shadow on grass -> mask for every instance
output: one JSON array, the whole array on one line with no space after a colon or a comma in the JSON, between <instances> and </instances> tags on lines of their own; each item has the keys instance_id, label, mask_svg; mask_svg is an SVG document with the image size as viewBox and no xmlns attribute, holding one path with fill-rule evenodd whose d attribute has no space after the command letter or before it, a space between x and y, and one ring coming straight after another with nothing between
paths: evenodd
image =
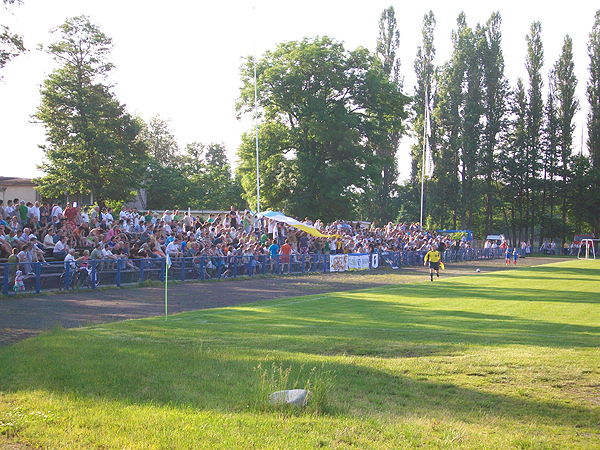
<instances>
[{"instance_id":1,"label":"shadow on grass","mask_svg":"<svg viewBox=\"0 0 600 450\"><path fill-rule=\"evenodd\" d=\"M260 364L267 365L273 362L292 367L292 377L302 366L317 367L324 363L320 355L296 353L289 349L279 353L255 346L249 339L246 347L231 345L220 349L216 341L206 343L187 328L166 327L166 334L139 333L115 330L115 333L91 337L84 332L58 330L0 351L0 362L4 368L0 374L0 390L6 393L17 391L45 391L65 397L65 401L81 398L90 400L103 399L128 405L153 405L231 413L246 411L252 401L257 381L255 368ZM535 423L540 425L573 427L600 421L600 413L576 405L528 397L526 393L505 395L487 392L483 389L462 387L457 384L433 381L413 373L374 369L349 358L325 363L325 369L335 374L332 388L328 394L330 414L359 417L426 417L447 416L463 421L504 419L514 422ZM490 371L476 374L499 384L497 373ZM3 365L10 360L13 364Z\"/></svg>"},{"instance_id":2,"label":"shadow on grass","mask_svg":"<svg viewBox=\"0 0 600 450\"><path fill-rule=\"evenodd\" d=\"M331 296L318 302L302 304L302 314L295 315L293 303L267 307L253 305L235 310L219 310L190 313L181 317L198 330L203 328L220 335L220 327L228 327L228 339L260 341L267 348L275 350L282 344L303 352L317 352L327 355L335 354L376 355L383 357L402 357L410 354L415 344L430 345L432 354L441 354L454 351L457 345L517 345L563 348L583 347L592 348L600 346L600 326L568 323L535 318L537 311L534 306L527 313L528 317L520 317L521 311L511 314L511 301L528 301L533 296L539 301L557 302L556 294L540 298L522 290L511 295L504 314L473 311L473 305L463 306L463 298L477 298L481 309L485 309L486 301L504 300L502 292L455 283L444 285L444 308L435 308L435 297L440 294L435 287L425 284L382 290L376 299L365 299L368 293L347 293L342 296ZM588 293L570 293L567 303L591 303ZM427 306L399 302L404 299L416 298L433 299ZM266 332L272 335L272 340L263 339ZM403 297L395 297L394 292L401 292ZM455 308L451 299L457 299Z\"/></svg>"}]
</instances>

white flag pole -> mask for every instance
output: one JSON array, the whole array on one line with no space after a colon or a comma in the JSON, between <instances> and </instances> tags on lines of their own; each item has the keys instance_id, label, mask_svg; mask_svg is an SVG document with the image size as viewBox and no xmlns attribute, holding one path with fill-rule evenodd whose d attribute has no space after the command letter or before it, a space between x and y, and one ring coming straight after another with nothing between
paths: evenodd
<instances>
[{"instance_id":1,"label":"white flag pole","mask_svg":"<svg viewBox=\"0 0 600 450\"><path fill-rule=\"evenodd\" d=\"M168 320L168 271L172 264L171 259L169 254L167 252L166 256L165 265L165 320Z\"/></svg>"},{"instance_id":2,"label":"white flag pole","mask_svg":"<svg viewBox=\"0 0 600 450\"><path fill-rule=\"evenodd\" d=\"M260 213L260 182L259 159L259 148L258 125L258 111L257 88L257 71L256 48L256 36L254 42L254 76L255 98L255 122L256 144L256 173L257 183L256 187L257 191L257 213ZM255 37L256 35L256 25L254 22L255 28ZM254 6L253 8L253 19L254 17Z\"/></svg>"},{"instance_id":3,"label":"white flag pole","mask_svg":"<svg viewBox=\"0 0 600 450\"><path fill-rule=\"evenodd\" d=\"M426 143L428 138L427 135L429 127L428 120L429 122L428 103L428 91L426 86L425 99L425 111L424 124L423 147L422 170L421 202L420 209L420 225L423 229L423 215L424 193L424 180L425 176L426 154Z\"/></svg>"}]
</instances>

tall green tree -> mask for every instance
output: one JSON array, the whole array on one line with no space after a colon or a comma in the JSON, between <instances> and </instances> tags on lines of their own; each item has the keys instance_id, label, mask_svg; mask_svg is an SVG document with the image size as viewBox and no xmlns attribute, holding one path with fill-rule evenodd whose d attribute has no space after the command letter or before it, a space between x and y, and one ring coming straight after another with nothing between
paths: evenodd
<instances>
[{"instance_id":1,"label":"tall green tree","mask_svg":"<svg viewBox=\"0 0 600 450\"><path fill-rule=\"evenodd\" d=\"M385 223L393 219L397 212L392 210L393 197L397 196L398 164L397 153L401 135L399 130L386 135L374 149L381 173L381 182L374 184L366 189L361 203L361 212L364 212L366 217L380 224ZM400 41L400 35L395 15L394 8L391 6L382 12L379 23L379 33L376 46L376 54L383 66L383 72L388 78L390 82L397 85L401 90L403 82L400 72L400 60L396 55Z\"/></svg>"},{"instance_id":2,"label":"tall green tree","mask_svg":"<svg viewBox=\"0 0 600 450\"><path fill-rule=\"evenodd\" d=\"M243 192L240 179L232 177L231 166L227 158L224 144L213 143L206 145L196 142L187 146L186 162L184 170L190 180L190 205L196 209L217 210L223 210L233 206L237 209L245 209L246 203L242 198Z\"/></svg>"},{"instance_id":3,"label":"tall green tree","mask_svg":"<svg viewBox=\"0 0 600 450\"><path fill-rule=\"evenodd\" d=\"M263 209L286 211L290 209L289 200L293 194L291 188L294 182L295 162L292 157L292 145L289 130L284 124L274 121L270 121L261 125L258 130L259 138L259 164L261 204ZM244 191L243 197L249 205L257 205L256 152L255 131L242 134L241 144L238 150L238 162L237 173L240 178Z\"/></svg>"},{"instance_id":4,"label":"tall green tree","mask_svg":"<svg viewBox=\"0 0 600 450\"><path fill-rule=\"evenodd\" d=\"M437 146L442 156L442 166L437 165L435 177L442 182L437 189L438 193L455 186L453 191L456 195L454 203L457 210L455 222L459 219L461 228L473 228L480 198L478 179L482 130L484 72L483 67L483 56L486 48L484 30L480 25L474 30L467 25L465 16L462 12L457 19L458 28L452 33L453 51L451 59L444 67L438 88L435 117L439 119L439 127L437 139Z\"/></svg>"},{"instance_id":5,"label":"tall green tree","mask_svg":"<svg viewBox=\"0 0 600 450\"><path fill-rule=\"evenodd\" d=\"M576 97L577 78L574 70L573 47L572 38L565 36L561 54L554 67L556 78L557 116L560 132L559 149L559 174L561 182L562 214L561 241L565 243L567 220L569 191L573 176L571 169L573 138L575 128L574 117L579 108L579 102Z\"/></svg>"},{"instance_id":6,"label":"tall green tree","mask_svg":"<svg viewBox=\"0 0 600 450\"><path fill-rule=\"evenodd\" d=\"M26 51L26 48L23 41L23 38L17 34L11 32L7 26L0 24L0 70L13 58ZM22 1L18 0L3 0L3 5L5 9L8 9L8 5L18 4L22 4Z\"/></svg>"},{"instance_id":7,"label":"tall green tree","mask_svg":"<svg viewBox=\"0 0 600 450\"><path fill-rule=\"evenodd\" d=\"M526 221L526 209L527 203L526 198L527 182L527 118L528 110L527 95L523 80L518 77L516 86L509 97L509 106L510 118L508 122L509 131L506 143L502 146L500 155L502 188L502 211L505 221L505 225L511 242L518 243L525 239L523 232Z\"/></svg>"},{"instance_id":8,"label":"tall green tree","mask_svg":"<svg viewBox=\"0 0 600 450\"><path fill-rule=\"evenodd\" d=\"M438 69L433 63L436 52L434 44L434 34L436 23L434 13L430 11L423 16L421 33L422 41L421 45L417 47L417 52L413 66L418 83L414 87L414 94L412 106L412 130L417 142L411 146L411 169L409 182L405 189L403 206L414 222L419 220L420 214L421 182L424 141L425 117L426 104L432 112L436 106L435 102L436 96L436 85L438 77ZM444 198L437 198L425 194L424 207L426 213L437 215L439 219L446 214L445 206L451 202L444 202ZM431 149L435 152L436 146L437 124L432 114L430 123L431 135L429 139ZM428 179L424 189L428 192L454 195L456 191L437 190L429 189L433 184ZM436 211L432 209L437 206Z\"/></svg>"},{"instance_id":9,"label":"tall green tree","mask_svg":"<svg viewBox=\"0 0 600 450\"><path fill-rule=\"evenodd\" d=\"M408 101L397 85L390 83L379 60L362 47L348 53L341 44L327 37L279 44L274 52L268 51L257 65L258 100L264 119L263 126L277 124L283 125L286 147L278 150L295 168L289 173L290 193L286 211L292 215L318 217L326 221L355 215L358 199L370 182L381 178L374 149L384 141L389 133L402 130L402 120L407 116L403 108ZM243 85L237 111L253 112L254 104L254 61L249 57L241 72ZM241 176L248 178L252 175L244 171L250 165L241 159L247 156L246 152L239 152ZM261 145L272 146L267 141Z\"/></svg>"},{"instance_id":10,"label":"tall green tree","mask_svg":"<svg viewBox=\"0 0 600 450\"><path fill-rule=\"evenodd\" d=\"M421 32L422 38L422 43L417 49L416 57L414 63L414 69L417 80L417 84L414 88L414 96L412 105L413 113L413 131L419 142L412 149L412 162L410 179L412 183L419 184L420 180L423 143L423 133L425 118L425 112L426 102L432 111L435 107L434 101L435 95L438 70L433 61L435 57L436 51L434 44L434 33L436 25L435 17L433 12L429 11L423 18L423 23ZM435 135L433 132L432 147L434 147ZM432 133L435 127L432 122Z\"/></svg>"},{"instance_id":11,"label":"tall green tree","mask_svg":"<svg viewBox=\"0 0 600 450\"><path fill-rule=\"evenodd\" d=\"M542 195L540 229L540 244L543 243L546 237L554 238L556 229L554 222L556 183L558 175L560 162L559 151L561 133L557 109L557 102L556 87L558 82L557 75L555 70L551 70L549 76L547 101L545 107L545 121L543 135L541 156L543 173L542 178ZM549 215L546 214L546 207L549 206Z\"/></svg>"},{"instance_id":12,"label":"tall green tree","mask_svg":"<svg viewBox=\"0 0 600 450\"><path fill-rule=\"evenodd\" d=\"M462 220L463 228L472 229L474 224L474 216L478 208L477 203L479 197L477 181L479 170L479 151L481 143L482 129L481 119L483 114L482 100L483 96L483 78L482 55L485 43L483 37L483 30L480 25L474 30L467 26L465 16L461 14L458 20L458 39L459 49L465 65L465 81L466 89L464 98L461 152Z\"/></svg>"},{"instance_id":13,"label":"tall green tree","mask_svg":"<svg viewBox=\"0 0 600 450\"><path fill-rule=\"evenodd\" d=\"M480 173L485 183L484 199L485 205L484 235L496 232L496 226L494 222L494 216L497 194L497 180L500 170L498 163L498 158L503 131L506 127L507 101L509 90L508 82L504 74L504 59L501 47L502 36L501 29L501 18L499 13L493 13L486 25L484 31L483 64L483 110L484 124L482 129L480 157Z\"/></svg>"},{"instance_id":14,"label":"tall green tree","mask_svg":"<svg viewBox=\"0 0 600 450\"><path fill-rule=\"evenodd\" d=\"M158 114L149 120L143 127L140 136L148 148L148 154L155 164L164 167L175 163L179 152L179 147L170 125L170 120L164 119Z\"/></svg>"},{"instance_id":15,"label":"tall green tree","mask_svg":"<svg viewBox=\"0 0 600 450\"><path fill-rule=\"evenodd\" d=\"M591 161L591 174L592 180L590 194L593 196L592 209L594 213L592 221L594 231L596 236L600 236L600 9L595 14L595 21L589 36L588 49L588 54L590 59L589 70L589 77L586 90L589 106L587 121L588 135L587 144Z\"/></svg>"},{"instance_id":16,"label":"tall green tree","mask_svg":"<svg viewBox=\"0 0 600 450\"><path fill-rule=\"evenodd\" d=\"M147 194L147 208L152 209L182 209L190 206L191 186L189 178L184 167L184 158L180 155L177 140L172 130L169 120L163 118L158 114L146 122L142 122L143 126L140 133L140 138L148 149L148 165L145 175L144 184Z\"/></svg>"},{"instance_id":17,"label":"tall green tree","mask_svg":"<svg viewBox=\"0 0 600 450\"><path fill-rule=\"evenodd\" d=\"M112 41L83 15L68 19L52 33L59 35L59 40L46 48L46 52L53 56L60 66L44 80L41 90L42 101L35 116L45 125L47 144L43 147L47 161L38 167L47 174L39 180L39 189L45 196L57 196L66 189L72 192L91 193L101 206L107 200L123 201L130 198L143 179L147 164L146 147L139 138L141 124L127 113L124 105L120 104L113 94L109 85L104 84L106 75L114 67L107 58L112 48Z\"/></svg>"},{"instance_id":18,"label":"tall green tree","mask_svg":"<svg viewBox=\"0 0 600 450\"><path fill-rule=\"evenodd\" d=\"M543 83L541 72L544 62L544 55L541 37L541 22L532 22L530 33L526 37L527 46L526 65L529 79L528 98L527 131L526 162L527 190L527 238L530 244L533 245L535 227L539 218L536 192L539 187L539 179L541 163L540 155L543 118L543 99L542 95Z\"/></svg>"}]
</instances>

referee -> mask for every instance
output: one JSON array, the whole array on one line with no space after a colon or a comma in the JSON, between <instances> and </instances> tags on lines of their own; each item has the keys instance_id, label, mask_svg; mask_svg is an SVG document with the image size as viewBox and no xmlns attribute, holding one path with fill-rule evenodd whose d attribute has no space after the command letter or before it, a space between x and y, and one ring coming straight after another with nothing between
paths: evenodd
<instances>
[{"instance_id":1,"label":"referee","mask_svg":"<svg viewBox=\"0 0 600 450\"><path fill-rule=\"evenodd\" d=\"M432 282L433 280L433 275L434 269L438 278L439 276L439 271L441 256L436 246L433 246L431 250L425 255L424 261L424 265L427 265L427 262L429 262L430 272L430 276Z\"/></svg>"}]
</instances>

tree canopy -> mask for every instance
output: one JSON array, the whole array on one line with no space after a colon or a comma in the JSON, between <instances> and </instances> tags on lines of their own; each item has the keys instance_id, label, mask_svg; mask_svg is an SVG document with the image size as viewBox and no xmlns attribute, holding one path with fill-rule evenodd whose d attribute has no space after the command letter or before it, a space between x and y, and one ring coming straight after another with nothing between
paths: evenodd
<instances>
[{"instance_id":1,"label":"tree canopy","mask_svg":"<svg viewBox=\"0 0 600 450\"><path fill-rule=\"evenodd\" d=\"M7 26L0 24L0 70L13 58L26 51L23 38L17 34L11 32ZM6 9L8 5L23 3L19 0L3 0L3 4Z\"/></svg>"},{"instance_id":2,"label":"tree canopy","mask_svg":"<svg viewBox=\"0 0 600 450\"><path fill-rule=\"evenodd\" d=\"M328 37L323 37L279 44L274 51L268 51L257 63L258 102L263 120L259 128L261 176L260 190L264 197L261 201L266 207L280 209L297 216L316 216L326 220L352 216L355 212L359 198L370 181L381 180L381 170L375 149L386 142L389 133L403 130L402 120L408 117L403 107L408 101L397 84L390 81L380 60L363 48L347 52L342 44ZM245 187L256 185L256 160L252 149L252 134L245 134L238 155L241 164L238 169ZM249 56L241 69L243 86L237 107L239 113L252 111L254 104L254 60ZM254 197L248 190L246 200L251 204Z\"/></svg>"},{"instance_id":3,"label":"tree canopy","mask_svg":"<svg viewBox=\"0 0 600 450\"><path fill-rule=\"evenodd\" d=\"M126 201L140 185L147 165L147 153L145 144L139 139L140 123L127 113L124 105L120 104L105 81L106 74L114 67L107 58L112 48L112 41L84 16L70 18L52 32L60 37L58 41L47 47L46 51L53 56L60 66L46 78L41 88L42 100L36 116L46 127L47 146L43 146L47 160L40 167L47 175L38 180L40 190L44 196L58 196L64 191L91 193L99 204L104 204L105 200Z\"/></svg>"}]
</instances>

